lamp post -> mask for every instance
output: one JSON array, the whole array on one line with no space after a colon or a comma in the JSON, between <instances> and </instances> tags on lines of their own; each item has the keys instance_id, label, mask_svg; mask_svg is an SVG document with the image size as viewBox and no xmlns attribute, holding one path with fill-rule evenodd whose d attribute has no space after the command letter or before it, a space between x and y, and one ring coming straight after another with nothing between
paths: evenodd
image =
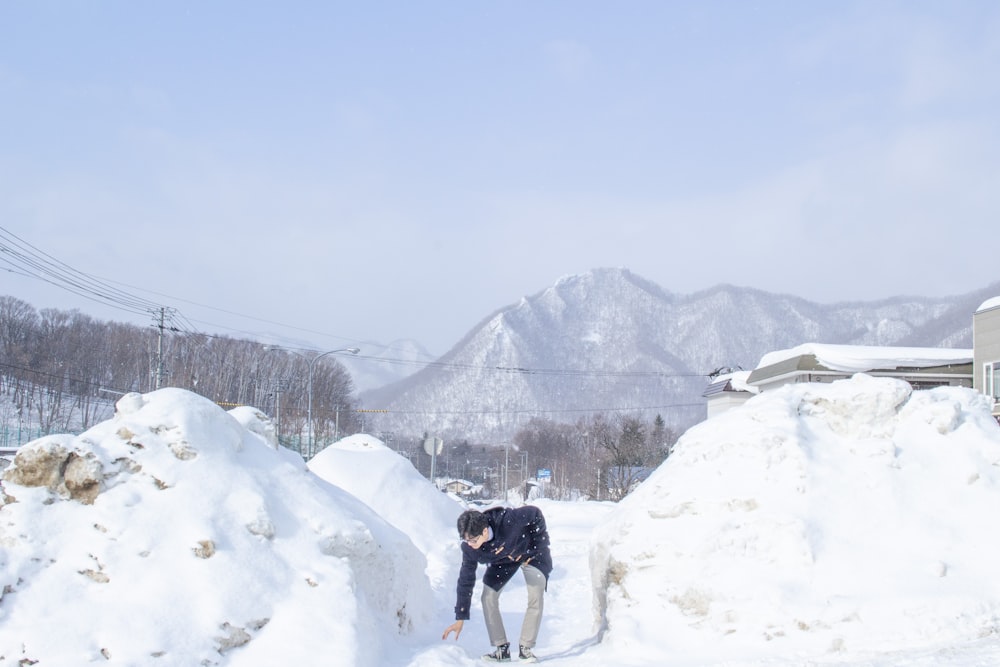
<instances>
[{"instance_id":1,"label":"lamp post","mask_svg":"<svg viewBox=\"0 0 1000 667\"><path fill-rule=\"evenodd\" d=\"M308 368L307 391L307 416L308 426L307 459L313 455L313 435L314 431L312 413L313 391L313 375L316 362L321 358L328 355L337 353L346 352L355 355L359 353L361 349L354 347L327 351L313 357L309 362Z\"/></svg>"},{"instance_id":2,"label":"lamp post","mask_svg":"<svg viewBox=\"0 0 1000 667\"><path fill-rule=\"evenodd\" d=\"M301 352L276 346L267 346L263 349L267 351L277 351L290 352L307 360L308 364L307 385L307 430L308 436L305 455L307 459L311 457L313 446L313 427L312 410L313 388L313 376L316 362L322 357L332 354L345 352L354 355L359 353L360 349L356 347L344 348L326 351L316 355L311 358Z\"/></svg>"}]
</instances>

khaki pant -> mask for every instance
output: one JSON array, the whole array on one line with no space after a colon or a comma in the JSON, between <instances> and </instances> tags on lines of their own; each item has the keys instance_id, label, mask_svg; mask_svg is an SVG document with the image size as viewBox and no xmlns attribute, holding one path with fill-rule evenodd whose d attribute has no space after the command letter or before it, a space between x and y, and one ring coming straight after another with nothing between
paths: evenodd
<instances>
[{"instance_id":1,"label":"khaki pant","mask_svg":"<svg viewBox=\"0 0 1000 667\"><path fill-rule=\"evenodd\" d=\"M520 645L532 648L536 643L542 617L544 592L546 587L546 579L543 573L532 565L526 564L521 567L527 588L527 606L519 641ZM484 617L491 644L497 646L508 643L499 607L499 597L502 589L496 590L484 584L481 599Z\"/></svg>"}]
</instances>

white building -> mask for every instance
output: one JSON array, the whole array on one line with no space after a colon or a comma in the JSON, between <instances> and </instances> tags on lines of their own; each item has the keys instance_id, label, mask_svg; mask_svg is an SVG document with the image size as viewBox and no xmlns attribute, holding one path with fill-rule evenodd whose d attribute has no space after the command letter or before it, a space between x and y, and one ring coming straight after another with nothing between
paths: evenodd
<instances>
[{"instance_id":1,"label":"white building","mask_svg":"<svg viewBox=\"0 0 1000 667\"><path fill-rule=\"evenodd\" d=\"M973 317L974 388L993 398L993 414L1000 420L1000 297L994 297L983 303L977 310Z\"/></svg>"},{"instance_id":2,"label":"white building","mask_svg":"<svg viewBox=\"0 0 1000 667\"><path fill-rule=\"evenodd\" d=\"M755 369L720 376L702 393L707 399L707 417L711 417L743 403L757 393L770 390L785 384L803 382L829 382L850 377L857 373L865 373L874 376L891 377L907 381L916 389L925 389L942 385L973 387L973 349L859 346L832 344L808 343L792 348L768 353L763 356ZM1000 299L994 309L995 319L990 321L994 348L990 348L990 370L994 366L999 370L992 385L994 391L1000 390Z\"/></svg>"},{"instance_id":3,"label":"white building","mask_svg":"<svg viewBox=\"0 0 1000 667\"><path fill-rule=\"evenodd\" d=\"M701 395L707 399L707 417L711 418L715 415L743 404L752 396L759 392L758 388L748 386L747 381L751 371L737 371L717 376Z\"/></svg>"},{"instance_id":4,"label":"white building","mask_svg":"<svg viewBox=\"0 0 1000 667\"><path fill-rule=\"evenodd\" d=\"M802 382L831 382L849 377L857 373L901 379L908 382L916 389L924 389L943 385L973 387L973 349L967 349L863 346L808 343L789 349L765 354L747 379L747 384L764 391L789 383Z\"/></svg>"}]
</instances>

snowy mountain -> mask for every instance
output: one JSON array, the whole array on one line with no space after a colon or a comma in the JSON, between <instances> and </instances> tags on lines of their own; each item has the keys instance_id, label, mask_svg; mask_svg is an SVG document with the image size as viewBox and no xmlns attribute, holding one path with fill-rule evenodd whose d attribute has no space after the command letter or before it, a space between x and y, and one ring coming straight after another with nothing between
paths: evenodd
<instances>
[{"instance_id":1,"label":"snowy mountain","mask_svg":"<svg viewBox=\"0 0 1000 667\"><path fill-rule=\"evenodd\" d=\"M567 423L590 412L639 411L649 418L659 413L678 432L705 417L702 392L714 368L753 368L764 353L809 342L888 346L971 347L971 322L977 304L1000 291L1000 284L966 295L939 298L895 297L881 301L820 304L797 297L723 284L691 295L674 294L624 269L598 269L561 279L551 287L492 314L475 327L441 359L406 379L362 396L368 409L384 409L371 430L415 435L427 431L487 441L512 438L519 425L536 415Z\"/></svg>"}]
</instances>

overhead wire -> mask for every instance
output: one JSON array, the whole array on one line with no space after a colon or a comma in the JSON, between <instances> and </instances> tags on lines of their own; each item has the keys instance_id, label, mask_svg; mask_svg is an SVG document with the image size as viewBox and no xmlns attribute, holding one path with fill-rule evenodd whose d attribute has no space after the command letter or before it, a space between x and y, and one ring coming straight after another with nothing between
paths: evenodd
<instances>
[{"instance_id":1,"label":"overhead wire","mask_svg":"<svg viewBox=\"0 0 1000 667\"><path fill-rule=\"evenodd\" d=\"M482 365L438 360L434 361L424 361L371 356L358 354L353 358L360 359L365 359L393 364L406 365L415 365L445 369L494 371L511 374L540 375L571 377L643 378L684 377L707 377L709 373L693 372L685 372L669 373L661 371L618 371L590 369L529 368L498 365Z\"/></svg>"},{"instance_id":2,"label":"overhead wire","mask_svg":"<svg viewBox=\"0 0 1000 667\"><path fill-rule=\"evenodd\" d=\"M679 403L671 404L621 407L577 408L546 409L542 408L518 409L478 409L456 410L402 410L386 409L368 410L360 409L355 412L373 412L403 415L488 415L502 413L506 415L519 414L529 415L536 414L584 413L615 412L636 412L677 408L704 408L705 403Z\"/></svg>"},{"instance_id":3,"label":"overhead wire","mask_svg":"<svg viewBox=\"0 0 1000 667\"><path fill-rule=\"evenodd\" d=\"M225 337L200 331L195 321L238 332L253 337L254 333L188 318L175 309L115 287L112 283L216 311L303 332L328 335L324 333L182 299L108 279L99 278L82 272L53 257L0 226L0 258L13 267L12 272L39 279L94 301L137 314L164 313L169 316L170 326L163 327L169 332L217 338ZM446 370L470 370L522 375L533 375L563 377L640 378L705 377L710 374L691 372L670 373L661 371L617 371L594 369L527 368L518 366L484 365L452 361L405 359L358 354L355 359L389 364L418 366Z\"/></svg>"},{"instance_id":4,"label":"overhead wire","mask_svg":"<svg viewBox=\"0 0 1000 667\"><path fill-rule=\"evenodd\" d=\"M124 291L72 267L46 253L0 225L0 260L14 268L17 274L39 279L88 299L137 314L143 314L161 308L160 304Z\"/></svg>"},{"instance_id":5,"label":"overhead wire","mask_svg":"<svg viewBox=\"0 0 1000 667\"><path fill-rule=\"evenodd\" d=\"M237 312L185 299L108 279L104 279L112 282L172 300L176 302L184 303L229 315L276 326L286 329L304 333L315 334L329 337L353 344L364 343L361 340L332 335L327 332L318 331ZM191 320L191 322L199 322L215 328L224 329L251 336L258 335L254 332L196 319Z\"/></svg>"},{"instance_id":6,"label":"overhead wire","mask_svg":"<svg viewBox=\"0 0 1000 667\"><path fill-rule=\"evenodd\" d=\"M191 320L176 309L116 287L112 283L223 313L303 332L324 335L328 334L169 296L116 281L96 277L75 269L0 226L0 261L8 265L7 271L21 276L38 279L92 301L135 314L160 316L160 329L178 334L216 338L229 338L200 331L195 322L239 332L253 338L254 333L199 320ZM437 359L427 361L357 354L356 359L398 365L410 365L447 370L484 371L511 374L562 377L633 378L706 377L708 373L669 373L658 371L616 371L593 369L527 368L521 366L483 365ZM642 411L675 408L702 407L703 403L682 403L669 405L616 408L519 409L503 411L512 414L550 414ZM471 410L378 410L392 414L453 415L493 414L498 410L475 409ZM296 348L305 351L315 351L308 348ZM79 382L92 383L80 377ZM2 364L11 369L18 367Z\"/></svg>"},{"instance_id":7,"label":"overhead wire","mask_svg":"<svg viewBox=\"0 0 1000 667\"><path fill-rule=\"evenodd\" d=\"M4 368L21 372L33 374L33 375L61 381L68 381L104 390L109 390L115 393L125 393L125 391L117 388L110 388L104 383L95 381L77 376L71 376L64 374L59 374L40 370L36 368L30 368L14 364L4 362L0 362L0 368Z\"/></svg>"},{"instance_id":8,"label":"overhead wire","mask_svg":"<svg viewBox=\"0 0 1000 667\"><path fill-rule=\"evenodd\" d=\"M706 377L707 373L692 372L686 373L667 373L659 371L619 371L580 369L531 368L483 365L437 360L406 359L358 354L353 359L362 360L393 365L403 365L461 370L483 370L514 374L531 374L557 376L602 377L616 378L665 377ZM185 303L227 314L306 333L312 333L326 336L330 334L219 308L122 283L117 283L133 288ZM185 332L213 338L224 337L206 333L194 324L196 322L217 328L224 329L245 335L251 338L258 334L254 332L196 319L185 318L191 330ZM283 345L279 347L308 351L316 351L312 348L300 347L296 348ZM358 343L358 340L334 336L348 342Z\"/></svg>"}]
</instances>

